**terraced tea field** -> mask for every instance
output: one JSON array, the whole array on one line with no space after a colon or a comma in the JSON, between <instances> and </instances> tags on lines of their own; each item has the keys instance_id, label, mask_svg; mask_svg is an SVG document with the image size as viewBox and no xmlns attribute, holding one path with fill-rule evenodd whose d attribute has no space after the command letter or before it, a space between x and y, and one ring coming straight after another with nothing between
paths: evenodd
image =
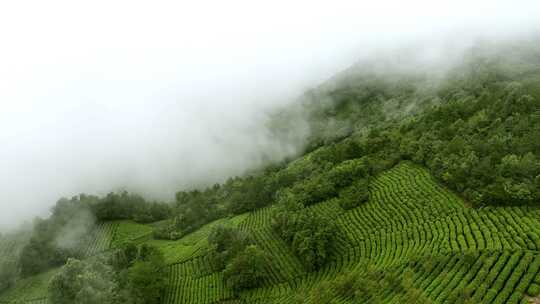
<instances>
[{"instance_id":1,"label":"terraced tea field","mask_svg":"<svg viewBox=\"0 0 540 304\"><path fill-rule=\"evenodd\" d=\"M233 303L528 303L525 297L536 296L540 290L540 209L529 207L515 207L471 209L457 196L438 185L425 170L405 161L374 179L370 185L370 202L348 211L341 209L335 198L309 207L315 212L325 214L337 224L339 231L330 262L317 272L308 272L284 242L275 235L270 226L272 207L259 210L247 215L237 226L251 232L256 242L269 256L268 279L263 287L240 293ZM171 267L166 303L216 303L233 300L233 292L225 286L218 273L212 273L203 254ZM339 277L353 271L369 279L374 271L382 273L381 280L390 273L400 284L408 286L406 291L393 288L378 288L353 300L332 290L331 283ZM326 300L321 300L320 289L325 289L334 296Z\"/></svg>"},{"instance_id":2,"label":"terraced tea field","mask_svg":"<svg viewBox=\"0 0 540 304\"><path fill-rule=\"evenodd\" d=\"M165 304L226 303L232 304L311 303L316 304L381 303L528 303L540 293L540 209L531 207L496 207L476 209L468 208L458 196L438 185L426 170L410 163L404 162L372 180L370 184L370 201L346 212L339 205L338 199L334 198L308 207L314 212L325 215L337 226L338 232L328 264L317 271L309 272L285 242L278 237L271 227L273 206L238 216L216 220L176 241L156 240L151 237L153 226L126 221L116 221L99 224L91 234L86 256L91 257L128 241L155 245L163 252L168 269L168 288L164 296ZM262 287L235 294L225 284L221 273L213 272L209 262L207 237L214 227L223 224L234 226L251 233L256 244L267 253L267 277ZM16 299L24 303L45 304L47 282L56 270L45 273L18 282L16 286L0 296L0 303L11 303ZM369 291L352 297L338 292L334 283L351 272L375 284Z\"/></svg>"},{"instance_id":3,"label":"terraced tea field","mask_svg":"<svg viewBox=\"0 0 540 304\"><path fill-rule=\"evenodd\" d=\"M142 242L150 238L153 230L152 226L137 223L130 221L117 221L113 223L118 227L114 229L111 241L110 247L116 247L126 242Z\"/></svg>"},{"instance_id":4,"label":"terraced tea field","mask_svg":"<svg viewBox=\"0 0 540 304\"><path fill-rule=\"evenodd\" d=\"M113 239L119 226L118 222L107 222L105 223L98 223L94 229L89 236L89 240L87 243L87 247L85 250L85 256L90 257L105 251L111 248Z\"/></svg>"},{"instance_id":5,"label":"terraced tea field","mask_svg":"<svg viewBox=\"0 0 540 304\"><path fill-rule=\"evenodd\" d=\"M11 288L0 295L0 303L12 303L18 301L14 303L43 304L47 302L47 288L49 280L58 272L59 268L56 268L40 274L30 277L18 281L14 288Z\"/></svg>"}]
</instances>

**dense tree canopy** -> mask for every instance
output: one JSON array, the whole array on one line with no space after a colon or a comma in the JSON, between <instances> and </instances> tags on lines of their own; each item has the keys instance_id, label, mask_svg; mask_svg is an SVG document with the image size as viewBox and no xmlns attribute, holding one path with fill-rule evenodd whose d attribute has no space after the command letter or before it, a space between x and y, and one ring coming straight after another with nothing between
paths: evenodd
<instances>
[{"instance_id":1,"label":"dense tree canopy","mask_svg":"<svg viewBox=\"0 0 540 304\"><path fill-rule=\"evenodd\" d=\"M57 274L52 278L49 284L49 301L54 304L96 304L100 303L111 304L127 303L132 304L160 304L165 285L164 260L161 252L154 247L144 245L137 247L128 243L126 246L116 250L108 259L100 258L96 259L80 260L70 258Z\"/></svg>"},{"instance_id":2,"label":"dense tree canopy","mask_svg":"<svg viewBox=\"0 0 540 304\"><path fill-rule=\"evenodd\" d=\"M115 275L111 267L100 261L82 261L75 259L68 259L61 271L52 278L49 287L49 298L52 304L96 304L100 303L109 304L116 303L116 293L118 288L118 284L115 279Z\"/></svg>"},{"instance_id":3,"label":"dense tree canopy","mask_svg":"<svg viewBox=\"0 0 540 304\"><path fill-rule=\"evenodd\" d=\"M229 262L249 245L253 243L248 234L241 231L236 228L225 226L218 226L212 231L208 237L208 241L210 245L211 259L214 267L219 270L223 270Z\"/></svg>"},{"instance_id":4,"label":"dense tree canopy","mask_svg":"<svg viewBox=\"0 0 540 304\"><path fill-rule=\"evenodd\" d=\"M264 252L255 245L249 245L245 249L232 259L231 263L228 264L223 273L226 282L233 290L238 291L245 289L253 288L261 285L266 275L264 265L266 264Z\"/></svg>"},{"instance_id":5,"label":"dense tree canopy","mask_svg":"<svg viewBox=\"0 0 540 304\"><path fill-rule=\"evenodd\" d=\"M335 233L335 228L329 220L323 216L317 214L299 206L293 207L299 209L291 209L287 206L282 206L278 212L274 215L273 222L273 226L277 233L290 245L292 249L309 270L314 270L322 266L326 262L329 257L329 252L333 244L333 240Z\"/></svg>"}]
</instances>

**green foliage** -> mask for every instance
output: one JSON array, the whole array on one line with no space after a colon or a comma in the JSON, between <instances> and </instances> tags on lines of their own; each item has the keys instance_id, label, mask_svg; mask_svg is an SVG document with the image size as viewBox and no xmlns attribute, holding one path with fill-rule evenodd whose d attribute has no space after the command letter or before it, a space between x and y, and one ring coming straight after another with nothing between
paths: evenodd
<instances>
[{"instance_id":1,"label":"green foliage","mask_svg":"<svg viewBox=\"0 0 540 304\"><path fill-rule=\"evenodd\" d=\"M18 268L16 262L17 261L6 259L8 260L0 260L0 293L5 290L13 286L13 285L18 277Z\"/></svg>"},{"instance_id":2,"label":"green foliage","mask_svg":"<svg viewBox=\"0 0 540 304\"><path fill-rule=\"evenodd\" d=\"M248 245L245 249L232 259L231 263L227 265L223 273L224 275L224 279L231 288L236 291L253 288L261 285L265 277L265 257L264 252L254 245Z\"/></svg>"},{"instance_id":3,"label":"green foliage","mask_svg":"<svg viewBox=\"0 0 540 304\"><path fill-rule=\"evenodd\" d=\"M285 205L298 204L304 206L309 206L337 196L340 189L350 186L355 181L369 176L371 168L368 162L367 158L359 158L345 161L334 166L328 163L325 163L323 172L313 173L310 177L296 183L291 187L284 190L280 194L278 198L278 203ZM357 181L359 186L362 182Z\"/></svg>"},{"instance_id":4,"label":"green foliage","mask_svg":"<svg viewBox=\"0 0 540 304\"><path fill-rule=\"evenodd\" d=\"M540 181L538 163L540 148L537 140L540 136L538 114L538 100L531 98L523 87L509 81L512 77L497 64L476 59L470 67L456 69L437 86L428 86L424 75L407 76L346 75L334 84L307 93L305 97L312 135L304 156L272 172L259 174L273 187L266 205L276 202L276 206L248 214L249 220L239 225L243 230L256 229L256 242L270 257L269 286L240 292L238 301L249 303L308 303L348 302L365 303L516 303L531 284L539 269L538 254L533 259L523 252L540 249L537 207L467 209L460 198L433 181L449 187L475 206L537 204ZM215 210L215 214L196 213L190 202L177 210L188 230L200 227L199 219L212 220L222 214L249 211L265 204L254 204L246 178L236 178L219 187L205 191L203 205ZM309 249L316 247L318 236L326 236L325 228L333 223L338 227L331 235L331 251L324 251L327 258L309 273L298 271L299 275L293 279L281 274L295 267L288 254L289 249L301 260L317 260ZM216 278L201 271L205 277L175 278L195 292L184 291L181 300L189 303L232 300L221 288L207 296L201 291L206 286L215 286ZM289 245L287 249L266 230L268 214L275 210L271 223L275 233ZM429 169L434 178L408 161L392 169L401 160L410 160ZM334 285L327 283L334 278L352 272L352 276L340 278ZM360 208L354 208L367 199L371 202ZM334 202L340 203L345 210L335 207Z\"/></svg>"},{"instance_id":5,"label":"green foliage","mask_svg":"<svg viewBox=\"0 0 540 304\"><path fill-rule=\"evenodd\" d=\"M379 294L381 290L391 290L397 293L403 293L407 290L404 286L399 276L398 276L390 271L383 271L369 264L366 269L361 273L358 271L354 271L339 276L333 280L331 287L342 297L352 299L357 302L369 299L377 299L377 301L382 301ZM403 277L407 277L406 272Z\"/></svg>"},{"instance_id":6,"label":"green foliage","mask_svg":"<svg viewBox=\"0 0 540 304\"><path fill-rule=\"evenodd\" d=\"M355 181L361 178L368 177L371 171L371 168L368 162L367 158L359 158L342 162L335 166L331 171L327 173L327 179L331 180L335 187L339 189L346 187L350 185Z\"/></svg>"},{"instance_id":7,"label":"green foliage","mask_svg":"<svg viewBox=\"0 0 540 304\"><path fill-rule=\"evenodd\" d=\"M218 270L223 270L230 261L247 246L252 243L252 242L247 234L233 227L219 225L213 229L208 238L208 242L210 246L211 253L210 255L213 267Z\"/></svg>"},{"instance_id":8,"label":"green foliage","mask_svg":"<svg viewBox=\"0 0 540 304\"><path fill-rule=\"evenodd\" d=\"M86 234L93 228L95 220L89 210L89 206L93 201L92 197L79 196L70 200L64 199L59 200L52 209L52 214L48 220L35 219L32 235L29 241L22 249L19 259L19 263L22 275L26 276L38 273L52 267L61 265L66 261L68 257L81 257Z\"/></svg>"},{"instance_id":9,"label":"green foliage","mask_svg":"<svg viewBox=\"0 0 540 304\"><path fill-rule=\"evenodd\" d=\"M115 279L114 273L111 267L99 261L85 262L74 259L68 259L66 265L62 267L62 270L51 279L49 286L49 299L52 304L96 304L100 303L109 304L115 303L115 295L118 285Z\"/></svg>"},{"instance_id":10,"label":"green foliage","mask_svg":"<svg viewBox=\"0 0 540 304\"><path fill-rule=\"evenodd\" d=\"M332 283L332 287L336 292L338 294L343 297L347 298L351 298L355 296L358 283L359 281L359 275L356 271L352 271L341 275L335 278Z\"/></svg>"},{"instance_id":11,"label":"green foliage","mask_svg":"<svg viewBox=\"0 0 540 304\"><path fill-rule=\"evenodd\" d=\"M90 205L93 213L97 219L102 221L107 220L131 219L137 222L146 223L162 220L168 217L171 212L171 207L166 203L148 202L143 198L141 196L124 191L119 193L110 193L102 198L96 198L96 201Z\"/></svg>"},{"instance_id":12,"label":"green foliage","mask_svg":"<svg viewBox=\"0 0 540 304\"><path fill-rule=\"evenodd\" d=\"M114 251L108 259L91 259L82 261L70 258L57 274L51 278L48 289L49 299L52 304L70 303L75 304L96 304L101 303L118 304L122 303L141 304L161 303L163 292L166 286L164 268L165 264L162 253L155 247L144 245L137 247L131 243Z\"/></svg>"},{"instance_id":13,"label":"green foliage","mask_svg":"<svg viewBox=\"0 0 540 304\"><path fill-rule=\"evenodd\" d=\"M247 175L243 177L230 178L222 185L216 184L203 190L182 191L176 192L176 201L170 215L174 218L166 226L158 228L154 234L157 238L174 240L178 239L212 221L233 214L238 214L258 209L270 205L274 200L277 190L291 184L299 178L293 172L277 171L281 169L281 165L274 165L266 168L257 174Z\"/></svg>"},{"instance_id":14,"label":"green foliage","mask_svg":"<svg viewBox=\"0 0 540 304\"><path fill-rule=\"evenodd\" d=\"M158 255L152 255L136 261L128 270L128 282L130 290L130 296L136 299L135 303L153 304L157 304L161 303L163 291L165 290L165 278L163 275L162 267L164 266L163 257Z\"/></svg>"},{"instance_id":15,"label":"green foliage","mask_svg":"<svg viewBox=\"0 0 540 304\"><path fill-rule=\"evenodd\" d=\"M23 278L19 276L16 280L9 288L0 293L0 303L10 303L17 300L20 303L25 303L30 300L35 299L42 299L46 300L49 282L54 275L60 271L59 267L33 276Z\"/></svg>"},{"instance_id":16,"label":"green foliage","mask_svg":"<svg viewBox=\"0 0 540 304\"><path fill-rule=\"evenodd\" d=\"M249 176L243 179L241 185L232 190L236 192L229 196L229 205L228 207L232 213L237 214L258 209L259 208L269 205L273 200L274 194L279 185L277 180L272 176L258 175L260 176Z\"/></svg>"},{"instance_id":17,"label":"green foliage","mask_svg":"<svg viewBox=\"0 0 540 304\"><path fill-rule=\"evenodd\" d=\"M332 180L323 175L319 175L303 181L294 185L290 190L291 194L294 196L294 200L300 203L304 206L308 206L325 200L335 196L337 192L336 188Z\"/></svg>"},{"instance_id":18,"label":"green foliage","mask_svg":"<svg viewBox=\"0 0 540 304\"><path fill-rule=\"evenodd\" d=\"M484 90L480 96L477 92L471 92L464 96L456 94L449 98L448 102L427 111L416 122L407 126L408 132L401 132L402 144L415 161L425 163L438 178L453 189L462 193L476 205L496 204L500 205L531 204L540 198L535 179L540 173L540 164L538 157L540 151L530 136L540 130L540 123L531 109L538 106L538 101L528 96L517 83L509 83L505 86L491 87L489 91Z\"/></svg>"},{"instance_id":19,"label":"green foliage","mask_svg":"<svg viewBox=\"0 0 540 304\"><path fill-rule=\"evenodd\" d=\"M352 209L369 200L369 181L365 178L361 178L356 181L348 187L340 191L339 196L339 203L342 208L346 210Z\"/></svg>"},{"instance_id":20,"label":"green foliage","mask_svg":"<svg viewBox=\"0 0 540 304\"><path fill-rule=\"evenodd\" d=\"M113 251L110 257L108 262L115 270L119 271L131 267L137 258L139 254L139 250L135 244L131 243L126 243L121 247Z\"/></svg>"},{"instance_id":21,"label":"green foliage","mask_svg":"<svg viewBox=\"0 0 540 304\"><path fill-rule=\"evenodd\" d=\"M105 220L129 218L144 221L155 221L165 218L170 212L169 206L165 204L146 202L142 197L125 192L120 193L111 193L103 198L81 194L70 199L60 199L52 209L52 214L47 220L36 219L31 237L28 243L21 251L18 262L23 276L33 275L53 267L63 265L69 257L80 258L85 256L89 250L91 253L96 246L105 251L111 241L99 244L95 244L101 236L93 233L100 230L100 225L96 225L96 220Z\"/></svg>"},{"instance_id":22,"label":"green foliage","mask_svg":"<svg viewBox=\"0 0 540 304\"><path fill-rule=\"evenodd\" d=\"M266 256L253 242L249 235L234 227L221 225L214 227L208 237L208 241L210 249L209 257L214 271L223 271L224 280L229 287L236 292L246 289L257 287L263 282L266 276Z\"/></svg>"},{"instance_id":23,"label":"green foliage","mask_svg":"<svg viewBox=\"0 0 540 304\"><path fill-rule=\"evenodd\" d=\"M332 284L329 282L322 282L318 287L313 290L312 295L312 303L319 304L324 304L329 303L334 299L336 298L336 294L332 288ZM299 302L302 303L304 302L302 298Z\"/></svg>"},{"instance_id":24,"label":"green foliage","mask_svg":"<svg viewBox=\"0 0 540 304\"><path fill-rule=\"evenodd\" d=\"M280 200L280 204L251 213L238 223L241 230L251 234L254 241L266 255L264 271L267 275L258 288L244 289L233 294L232 286L227 284L221 273L211 272L207 253L171 267L170 281L172 286L167 292L167 303L198 303L202 302L289 303L321 303L335 302L352 303L515 303L516 294L523 294L535 280L540 269L540 255L533 251L540 247L537 235L540 231L539 210L533 207L466 208L460 198L440 185L425 169L410 162L403 162L389 170L370 178L370 203L347 211L339 208L338 198L305 207L292 200ZM269 217L281 215L291 222L304 211L324 215L326 224L333 223L337 225L328 260L319 268L308 273L290 243L281 240L281 235L269 229Z\"/></svg>"},{"instance_id":25,"label":"green foliage","mask_svg":"<svg viewBox=\"0 0 540 304\"><path fill-rule=\"evenodd\" d=\"M425 80L421 77L382 77L378 75L360 76L353 74L343 76L344 85L308 94L307 109L313 131L310 145L313 156L321 165L325 163L338 164L343 161L360 157L370 158L370 173L374 176L405 158L427 166L437 179L459 193L476 206L534 204L540 200L540 146L536 139L540 137L539 102L535 87L529 83L538 73L534 70L522 77L523 84L514 80L516 73L512 68L473 54L465 63L451 71L441 86L424 90L419 90ZM344 136L338 135L342 129L349 129Z\"/></svg>"},{"instance_id":26,"label":"green foliage","mask_svg":"<svg viewBox=\"0 0 540 304\"><path fill-rule=\"evenodd\" d=\"M534 283L532 283L529 287L527 291L527 293L531 296L535 297L539 295L540 295L540 284Z\"/></svg>"},{"instance_id":27,"label":"green foliage","mask_svg":"<svg viewBox=\"0 0 540 304\"><path fill-rule=\"evenodd\" d=\"M284 240L289 243L292 249L309 270L313 270L322 266L329 257L329 252L332 246L335 233L335 227L323 216L315 213L309 210L294 211L285 209L277 212L274 218L273 227Z\"/></svg>"}]
</instances>

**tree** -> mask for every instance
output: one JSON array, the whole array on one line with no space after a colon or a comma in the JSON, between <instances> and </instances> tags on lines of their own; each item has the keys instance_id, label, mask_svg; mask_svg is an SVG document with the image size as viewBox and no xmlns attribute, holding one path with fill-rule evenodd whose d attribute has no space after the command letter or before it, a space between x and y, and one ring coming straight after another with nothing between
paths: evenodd
<instances>
[{"instance_id":1,"label":"tree","mask_svg":"<svg viewBox=\"0 0 540 304\"><path fill-rule=\"evenodd\" d=\"M297 211L291 211L283 210L279 211L274 215L273 222L273 227L281 238L291 245L291 247L295 253L305 263L306 267L312 270L317 269L325 263L329 256L329 251L332 245L335 233L335 228L328 219L309 210L302 209Z\"/></svg>"},{"instance_id":2,"label":"tree","mask_svg":"<svg viewBox=\"0 0 540 304\"><path fill-rule=\"evenodd\" d=\"M369 191L368 187L369 183L367 178L361 178L353 183L352 185L340 191L339 196L339 204L343 209L348 210L356 207L365 202L369 199Z\"/></svg>"},{"instance_id":3,"label":"tree","mask_svg":"<svg viewBox=\"0 0 540 304\"><path fill-rule=\"evenodd\" d=\"M34 275L51 267L61 265L65 262L69 255L66 251L61 248L58 248L49 237L41 239L34 237L23 247L19 258L19 262L21 269L21 274L24 276Z\"/></svg>"},{"instance_id":4,"label":"tree","mask_svg":"<svg viewBox=\"0 0 540 304\"><path fill-rule=\"evenodd\" d=\"M299 215L294 226L295 233L291 245L293 250L310 270L314 270L319 268L325 263L329 256L329 251L331 247L335 233L334 225L332 225L323 217L311 212L304 212Z\"/></svg>"},{"instance_id":5,"label":"tree","mask_svg":"<svg viewBox=\"0 0 540 304\"><path fill-rule=\"evenodd\" d=\"M16 261L9 259L5 259L0 262L0 292L11 287L15 281L18 275L17 264L16 266Z\"/></svg>"},{"instance_id":6,"label":"tree","mask_svg":"<svg viewBox=\"0 0 540 304\"><path fill-rule=\"evenodd\" d=\"M109 259L109 263L115 270L120 271L127 268L131 267L137 258L139 254L139 250L135 244L131 243L125 243L124 245L114 251L111 255Z\"/></svg>"},{"instance_id":7,"label":"tree","mask_svg":"<svg viewBox=\"0 0 540 304\"><path fill-rule=\"evenodd\" d=\"M248 235L234 227L222 226L220 225L213 229L208 237L208 241L211 248L211 252L210 256L212 261L213 267L218 270L221 270L225 268L227 263L247 246L252 243Z\"/></svg>"},{"instance_id":8,"label":"tree","mask_svg":"<svg viewBox=\"0 0 540 304\"><path fill-rule=\"evenodd\" d=\"M232 259L231 263L227 265L223 273L226 282L233 290L237 292L241 290L257 287L263 282L266 276L265 267L266 260L264 252L254 245L249 245L245 249Z\"/></svg>"},{"instance_id":9,"label":"tree","mask_svg":"<svg viewBox=\"0 0 540 304\"><path fill-rule=\"evenodd\" d=\"M110 304L115 303L115 297L118 286L115 280L114 273L111 267L99 261L88 262L70 258L57 274L51 280L48 288L50 302L54 304Z\"/></svg>"},{"instance_id":10,"label":"tree","mask_svg":"<svg viewBox=\"0 0 540 304\"><path fill-rule=\"evenodd\" d=\"M164 273L165 263L162 253L155 247L145 244L139 247L129 244L115 251L108 259L94 259L82 261L70 258L57 274L52 278L49 284L49 297L52 304L136 304L156 304L161 302L161 296L166 286Z\"/></svg>"},{"instance_id":11,"label":"tree","mask_svg":"<svg viewBox=\"0 0 540 304\"><path fill-rule=\"evenodd\" d=\"M158 262L153 260L149 261L137 261L128 271L128 281L132 296L136 299L135 303L153 304L157 304L161 303L161 299L165 286L165 278L162 270L160 267L164 267L164 263Z\"/></svg>"},{"instance_id":12,"label":"tree","mask_svg":"<svg viewBox=\"0 0 540 304\"><path fill-rule=\"evenodd\" d=\"M166 276L164 272L165 262L163 255L157 247L145 244L143 244L138 249L137 257L132 266L127 269L127 288L134 299L134 303L149 304L157 304L161 302L163 292L166 286Z\"/></svg>"},{"instance_id":13,"label":"tree","mask_svg":"<svg viewBox=\"0 0 540 304\"><path fill-rule=\"evenodd\" d=\"M371 169L368 163L367 158L361 158L345 161L334 167L328 174L327 179L331 180L337 188L342 188L351 185L356 179L365 177L370 174Z\"/></svg>"}]
</instances>

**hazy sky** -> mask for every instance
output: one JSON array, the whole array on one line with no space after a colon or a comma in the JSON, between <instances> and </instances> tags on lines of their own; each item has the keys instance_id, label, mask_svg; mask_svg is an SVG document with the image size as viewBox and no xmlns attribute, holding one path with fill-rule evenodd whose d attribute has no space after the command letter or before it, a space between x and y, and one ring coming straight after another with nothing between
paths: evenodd
<instances>
[{"instance_id":1,"label":"hazy sky","mask_svg":"<svg viewBox=\"0 0 540 304\"><path fill-rule=\"evenodd\" d=\"M53 1L17 1L0 1L0 230L37 215L43 215L59 196L70 196L81 192L98 193L124 188L141 192L153 197L171 198L174 191L191 184L216 181L258 165L265 153L278 158L293 152L294 148L271 139L264 127L265 113L292 100L307 88L314 86L367 55L402 46L420 44L436 54L439 45L464 46L479 35L493 38L521 34L539 26L540 1L455 0L451 1L304 1L133 1Z\"/></svg>"}]
</instances>

